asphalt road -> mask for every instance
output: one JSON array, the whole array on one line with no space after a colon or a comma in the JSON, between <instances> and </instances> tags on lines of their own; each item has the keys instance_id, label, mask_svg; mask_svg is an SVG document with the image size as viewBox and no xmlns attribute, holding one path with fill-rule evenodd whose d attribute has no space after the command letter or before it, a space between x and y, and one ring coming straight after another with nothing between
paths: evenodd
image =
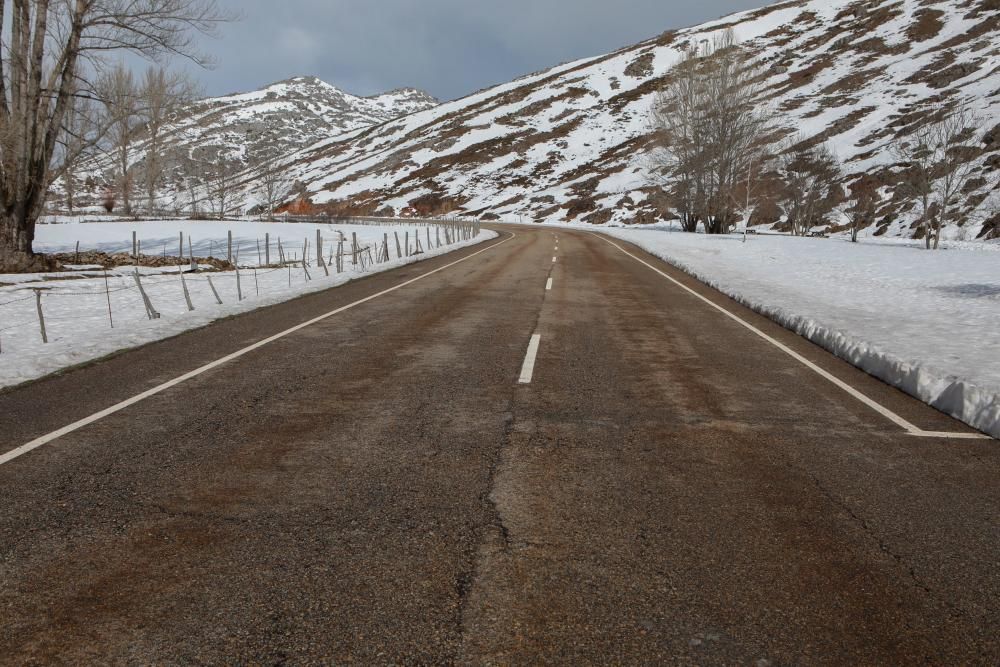
<instances>
[{"instance_id":1,"label":"asphalt road","mask_svg":"<svg viewBox=\"0 0 1000 667\"><path fill-rule=\"evenodd\" d=\"M804 365L595 235L568 231L553 230L503 227L491 250L295 332L0 465L0 664L360 663L365 664L997 664L1000 660L1000 447L996 441L914 437ZM485 249L482 245L239 317L0 394L0 454L283 330ZM967 433L969 429L847 365L630 246L629 251L765 332L923 430ZM518 383L530 339L541 335L531 384Z\"/></svg>"}]
</instances>

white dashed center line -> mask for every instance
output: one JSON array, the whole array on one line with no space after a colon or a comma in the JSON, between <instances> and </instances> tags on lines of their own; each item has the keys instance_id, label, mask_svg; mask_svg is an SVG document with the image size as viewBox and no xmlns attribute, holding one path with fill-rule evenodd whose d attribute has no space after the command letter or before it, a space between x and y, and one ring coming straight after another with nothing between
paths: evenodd
<instances>
[{"instance_id":1,"label":"white dashed center line","mask_svg":"<svg viewBox=\"0 0 1000 667\"><path fill-rule=\"evenodd\" d=\"M519 380L519 384L529 384L532 382L534 366L536 360L541 338L541 334L533 334L530 341L522 368Z\"/></svg>"}]
</instances>

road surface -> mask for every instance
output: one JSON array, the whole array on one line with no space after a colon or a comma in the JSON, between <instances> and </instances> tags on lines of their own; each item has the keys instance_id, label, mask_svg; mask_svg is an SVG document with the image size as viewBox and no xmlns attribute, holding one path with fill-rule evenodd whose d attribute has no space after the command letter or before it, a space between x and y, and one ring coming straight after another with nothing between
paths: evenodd
<instances>
[{"instance_id":1,"label":"road surface","mask_svg":"<svg viewBox=\"0 0 1000 667\"><path fill-rule=\"evenodd\" d=\"M629 664L996 664L1000 657L1000 446L993 440L969 439L970 429L877 381L629 245L584 232L504 226L497 240L232 319L0 394L0 536L0 664L94 663ZM157 392L61 434L53 432L152 389ZM898 419L922 431L956 435L917 438ZM201 371L177 384L161 386L197 368Z\"/></svg>"}]
</instances>

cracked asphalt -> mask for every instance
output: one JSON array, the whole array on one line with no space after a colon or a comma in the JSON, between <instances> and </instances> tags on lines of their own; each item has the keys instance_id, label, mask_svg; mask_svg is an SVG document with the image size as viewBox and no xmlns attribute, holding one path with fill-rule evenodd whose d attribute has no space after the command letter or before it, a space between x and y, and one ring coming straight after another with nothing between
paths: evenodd
<instances>
[{"instance_id":1,"label":"cracked asphalt","mask_svg":"<svg viewBox=\"0 0 1000 667\"><path fill-rule=\"evenodd\" d=\"M490 251L287 336L0 466L0 664L760 664L997 664L1000 660L1000 449L995 441L914 438L791 358L589 232L504 226L491 242L228 320L0 394L0 453L290 327L493 245ZM631 246L629 250L748 321L923 429L962 433L969 429L849 366ZM517 384L529 338L542 335L532 384Z\"/></svg>"}]
</instances>

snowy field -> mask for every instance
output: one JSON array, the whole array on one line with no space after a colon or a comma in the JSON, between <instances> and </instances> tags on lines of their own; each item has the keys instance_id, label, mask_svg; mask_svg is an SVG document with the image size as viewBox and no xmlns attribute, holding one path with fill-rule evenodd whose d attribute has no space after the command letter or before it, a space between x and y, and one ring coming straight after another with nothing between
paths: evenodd
<instances>
[{"instance_id":1,"label":"snowy field","mask_svg":"<svg viewBox=\"0 0 1000 667\"><path fill-rule=\"evenodd\" d=\"M630 229L599 227L600 231L638 245L883 380L993 436L1000 438L1000 243L952 243L947 250L926 251L916 242L865 242L853 244L846 240L751 235L745 245L739 235L709 236L652 227Z\"/></svg>"},{"instance_id":2,"label":"snowy field","mask_svg":"<svg viewBox=\"0 0 1000 667\"><path fill-rule=\"evenodd\" d=\"M99 249L108 252L131 252L131 233L136 230L144 253L177 255L179 231L185 233L185 255L190 234L195 257L225 257L227 231L233 231L233 249L241 248L239 282L236 271L185 273L184 278L194 309L189 311L178 268L139 268L143 286L160 319L149 319L130 266L108 271L107 285L103 271L91 266L72 273L0 275L0 387L13 385L126 348L165 338L219 319L339 285L361 276L402 266L496 237L495 232L484 230L476 238L446 246L443 228L440 249L437 245L437 228L416 223L399 225L317 225L286 223L157 221L146 222L39 225L36 249L47 252L72 251L79 239L81 251ZM258 266L257 242L264 244L265 234L270 234L272 264L278 262L277 239L281 238L287 259L301 259L304 240L309 239L310 279L300 263L280 268ZM387 233L391 258L389 262L353 266L350 253L352 233L357 234L359 246L371 248L373 258ZM329 265L329 278L315 260L316 229L322 233L325 260L337 247L341 232L346 236L344 271L338 274L334 262ZM395 233L404 244L408 233L411 253L415 248L414 238L418 232L425 251L430 230L432 250L411 256L396 258ZM34 288L40 289L48 343L42 341ZM216 289L223 303L219 306L211 288Z\"/></svg>"}]
</instances>

